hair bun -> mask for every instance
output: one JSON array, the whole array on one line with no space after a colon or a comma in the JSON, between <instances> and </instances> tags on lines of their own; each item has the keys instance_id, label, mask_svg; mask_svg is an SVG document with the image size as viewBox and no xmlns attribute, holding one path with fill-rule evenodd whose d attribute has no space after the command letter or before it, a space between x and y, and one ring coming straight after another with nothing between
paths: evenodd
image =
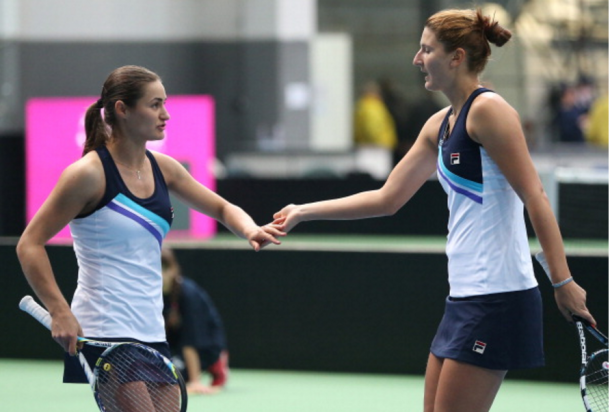
<instances>
[{"instance_id":1,"label":"hair bun","mask_svg":"<svg viewBox=\"0 0 610 412\"><path fill-rule=\"evenodd\" d=\"M483 16L481 10L477 10L477 15L482 29L485 36L489 42L499 47L503 46L505 44L509 41L512 36L512 32L499 25L498 21L493 21L489 16Z\"/></svg>"}]
</instances>

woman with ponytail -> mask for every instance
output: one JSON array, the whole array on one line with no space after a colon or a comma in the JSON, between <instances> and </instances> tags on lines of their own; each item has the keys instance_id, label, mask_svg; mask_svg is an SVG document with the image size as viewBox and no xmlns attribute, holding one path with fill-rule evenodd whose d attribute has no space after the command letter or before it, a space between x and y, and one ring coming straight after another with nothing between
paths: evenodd
<instances>
[{"instance_id":1,"label":"woman with ponytail","mask_svg":"<svg viewBox=\"0 0 610 412\"><path fill-rule=\"evenodd\" d=\"M255 252L271 243L280 244L276 237L284 234L272 226L259 227L247 213L197 182L179 162L169 156L147 150L146 142L164 139L170 116L165 106L167 95L158 74L139 66L124 66L113 71L104 83L100 98L87 109L85 123L87 137L82 158L66 168L52 192L26 228L17 246L17 252L24 273L33 290L52 316L52 336L70 356L77 352L77 335L102 340L143 342L170 357L164 329L161 258L162 242L171 226L173 214L169 193L173 194L195 209L221 222L235 234L247 240ZM58 287L45 247L46 243L69 223L79 268L78 285L70 306ZM87 382L76 357L65 356L64 382ZM94 360L99 356L90 345L82 349L87 358Z\"/></svg>"},{"instance_id":2,"label":"woman with ponytail","mask_svg":"<svg viewBox=\"0 0 610 412\"><path fill-rule=\"evenodd\" d=\"M502 47L511 37L511 32L477 10L444 10L427 19L413 64L425 74L425 89L445 94L451 105L431 116L423 127L413 147L395 167L382 188L342 198L299 205L288 205L273 216L278 228L287 232L301 222L312 220L345 220L393 215L409 200L435 171L448 197L449 219L447 244L449 291L445 304L445 313L431 346L425 378L424 412L483 412L489 410L508 370L544 366L541 298L534 272L524 218L525 208L550 266L556 302L562 315L570 322L570 312L596 323L586 306L586 293L572 278L566 260L561 233L528 150L518 114L500 95L482 86L479 78L491 54L490 43Z\"/></svg>"}]
</instances>

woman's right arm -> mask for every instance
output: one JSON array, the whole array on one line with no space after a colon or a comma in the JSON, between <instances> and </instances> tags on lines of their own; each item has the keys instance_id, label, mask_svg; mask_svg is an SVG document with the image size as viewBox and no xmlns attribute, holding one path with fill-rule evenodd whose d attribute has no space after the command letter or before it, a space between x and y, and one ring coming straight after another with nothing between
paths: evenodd
<instances>
[{"instance_id":1,"label":"woman's right arm","mask_svg":"<svg viewBox=\"0 0 610 412\"><path fill-rule=\"evenodd\" d=\"M314 220L352 220L392 215L404 206L434 172L438 153L437 142L438 130L446 109L431 117L422 129L419 136L413 146L401 161L393 169L385 183L380 189L362 192L346 197L298 205L288 205L274 215L274 223L278 225L281 230L288 232L300 222Z\"/></svg>"},{"instance_id":2,"label":"woman's right arm","mask_svg":"<svg viewBox=\"0 0 610 412\"><path fill-rule=\"evenodd\" d=\"M92 156L88 156L69 166L62 174L52 192L27 226L20 239L17 246L17 254L24 274L28 282L37 296L48 310L52 318L52 336L65 350L72 354L76 354L76 336L82 333L80 326L74 317L66 300L58 286L45 248L45 244L79 214L93 209L103 193L104 182L102 174L95 164L95 160Z\"/></svg>"}]
</instances>

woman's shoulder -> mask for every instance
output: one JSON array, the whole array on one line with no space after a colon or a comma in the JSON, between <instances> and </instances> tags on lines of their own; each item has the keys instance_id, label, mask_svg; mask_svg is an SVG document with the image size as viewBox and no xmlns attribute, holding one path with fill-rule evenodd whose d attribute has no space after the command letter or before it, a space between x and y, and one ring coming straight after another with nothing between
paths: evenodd
<instances>
[{"instance_id":1,"label":"woman's shoulder","mask_svg":"<svg viewBox=\"0 0 610 412\"><path fill-rule=\"evenodd\" d=\"M170 156L160 152L152 150L148 150L152 155L157 163L161 166L171 165L179 162Z\"/></svg>"},{"instance_id":2,"label":"woman's shoulder","mask_svg":"<svg viewBox=\"0 0 610 412\"><path fill-rule=\"evenodd\" d=\"M515 110L499 93L491 91L485 92L478 95L474 100L471 105L470 112L480 112L487 113L495 111L513 111Z\"/></svg>"},{"instance_id":3,"label":"woman's shoulder","mask_svg":"<svg viewBox=\"0 0 610 412\"><path fill-rule=\"evenodd\" d=\"M98 196L103 190L105 186L105 177L102 163L97 153L93 152L88 153L65 168L60 177L56 186L65 194L73 193L79 197L88 198Z\"/></svg>"},{"instance_id":4,"label":"woman's shoulder","mask_svg":"<svg viewBox=\"0 0 610 412\"><path fill-rule=\"evenodd\" d=\"M74 178L85 179L93 179L98 178L104 174L102 162L99 156L94 150L86 154L82 157L71 164L64 170L64 174L68 174Z\"/></svg>"}]
</instances>

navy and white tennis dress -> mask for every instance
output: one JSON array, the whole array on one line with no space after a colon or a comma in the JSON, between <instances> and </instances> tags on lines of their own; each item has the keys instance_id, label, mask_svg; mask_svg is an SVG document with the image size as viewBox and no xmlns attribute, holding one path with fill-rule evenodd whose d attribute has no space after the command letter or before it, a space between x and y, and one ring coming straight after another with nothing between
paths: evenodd
<instances>
[{"instance_id":1,"label":"navy and white tennis dress","mask_svg":"<svg viewBox=\"0 0 610 412\"><path fill-rule=\"evenodd\" d=\"M162 242L169 230L173 219L173 213L167 187L161 171L152 153L145 152L152 167L155 186L153 195L145 200L134 196L126 186L109 152L105 147L96 149L104 168L106 186L104 196L93 212L73 219L70 224L79 270L77 287L72 300L72 310L81 325L85 337L118 341L133 340L148 343L168 356L163 315L161 252ZM67 363L64 381L75 381L65 377L71 373ZM83 376L78 365L74 372L78 374L79 382ZM94 354L86 357L95 358Z\"/></svg>"},{"instance_id":2,"label":"navy and white tennis dress","mask_svg":"<svg viewBox=\"0 0 610 412\"><path fill-rule=\"evenodd\" d=\"M450 134L448 132L449 110L439 130L438 178L448 197L449 218L447 248L450 294L447 299L445 314L431 348L432 353L441 358L450 358L492 369L510 369L543 366L544 362L542 346L542 312L540 295L534 274L524 218L523 204L496 164L481 145L471 139L466 130L466 120L472 103L476 97L491 90L480 88L471 94L461 111Z\"/></svg>"}]
</instances>

